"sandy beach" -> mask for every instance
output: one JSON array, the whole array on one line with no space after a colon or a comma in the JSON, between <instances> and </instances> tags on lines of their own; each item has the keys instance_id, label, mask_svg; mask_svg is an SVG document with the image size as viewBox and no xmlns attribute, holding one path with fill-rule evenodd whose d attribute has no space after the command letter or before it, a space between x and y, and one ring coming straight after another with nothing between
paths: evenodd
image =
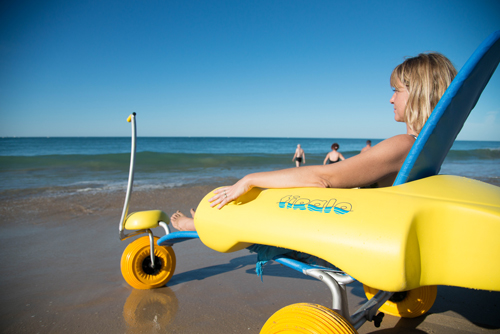
<instances>
[{"instance_id":1,"label":"sandy beach","mask_svg":"<svg viewBox=\"0 0 500 334\"><path fill-rule=\"evenodd\" d=\"M310 302L331 307L331 298L328 289L320 282L274 263L266 265L263 283L255 273L256 255L245 250L228 254L218 253L206 247L198 239L174 245L178 265L173 277L166 287L153 290L134 290L123 280L120 270L120 256L129 241L118 240L118 224L124 197L123 193L107 194L82 194L63 197L32 197L12 196L2 199L0 204L1 272L0 284L1 292L0 328L2 333L243 333L258 333L267 319L280 308L293 303ZM435 304L427 315L414 319L402 319L386 315L379 329L371 323L365 323L358 333L500 333L500 293L440 286ZM131 211L162 209L170 215L178 209L188 213L190 207L195 207L202 197L216 186L189 187L134 193L131 202ZM352 312L365 301L362 284L355 283L348 286L349 305ZM464 275L471 274L464 263ZM163 235L159 230L155 235Z\"/></svg>"}]
</instances>

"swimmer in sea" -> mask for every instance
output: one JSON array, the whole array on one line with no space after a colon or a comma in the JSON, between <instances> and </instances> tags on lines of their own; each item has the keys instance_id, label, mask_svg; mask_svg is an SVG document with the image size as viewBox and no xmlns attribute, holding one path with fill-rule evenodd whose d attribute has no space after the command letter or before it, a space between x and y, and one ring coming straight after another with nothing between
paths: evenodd
<instances>
[{"instance_id":1,"label":"swimmer in sea","mask_svg":"<svg viewBox=\"0 0 500 334\"><path fill-rule=\"evenodd\" d=\"M305 164L305 153L300 144L298 144L294 155L292 159L292 161L295 161L296 165L296 167L300 167L300 166L302 162Z\"/></svg>"},{"instance_id":2,"label":"swimmer in sea","mask_svg":"<svg viewBox=\"0 0 500 334\"><path fill-rule=\"evenodd\" d=\"M361 153L362 153L370 149L371 147L371 140L367 140L366 142L366 146L362 148Z\"/></svg>"},{"instance_id":3,"label":"swimmer in sea","mask_svg":"<svg viewBox=\"0 0 500 334\"><path fill-rule=\"evenodd\" d=\"M324 160L323 165L332 164L340 161L345 160L344 156L336 150L340 149L339 148L339 144L337 143L333 143L331 147L331 149L332 151L327 154Z\"/></svg>"},{"instance_id":4,"label":"swimmer in sea","mask_svg":"<svg viewBox=\"0 0 500 334\"><path fill-rule=\"evenodd\" d=\"M209 201L212 207L220 209L255 187L266 188L283 188L306 187L333 188L351 188L368 186L377 183L379 187L387 187L392 185L407 156L422 128L436 105L457 73L449 59L438 53L422 53L415 57L407 58L394 69L390 77L390 84L394 91L389 103L393 104L394 120L406 124L406 133L391 137L379 143L361 154L356 155L340 163L325 165L318 165L265 172L254 173L247 175L231 186L225 186L215 190ZM171 217L172 225L179 230L196 230L193 218L187 217L178 212ZM359 91L359 98L363 98L363 92Z\"/></svg>"}]
</instances>

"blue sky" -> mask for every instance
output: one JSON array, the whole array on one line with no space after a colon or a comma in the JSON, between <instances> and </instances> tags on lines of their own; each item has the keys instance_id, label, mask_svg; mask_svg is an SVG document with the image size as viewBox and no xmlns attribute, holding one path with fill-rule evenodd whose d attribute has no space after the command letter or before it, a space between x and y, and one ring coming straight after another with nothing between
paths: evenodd
<instances>
[{"instance_id":1,"label":"blue sky","mask_svg":"<svg viewBox=\"0 0 500 334\"><path fill-rule=\"evenodd\" d=\"M342 138L386 138L405 131L404 125L393 120L389 76L393 68L407 57L426 51L438 51L448 56L459 69L482 41L492 32L500 29L500 0L446 1L270 1L173 1L161 0L107 1L20 1L2 1L0 10L0 136L130 136L130 129L125 120L130 113L137 112L139 136L296 137ZM459 136L463 140L500 140L500 69L494 75Z\"/></svg>"}]
</instances>

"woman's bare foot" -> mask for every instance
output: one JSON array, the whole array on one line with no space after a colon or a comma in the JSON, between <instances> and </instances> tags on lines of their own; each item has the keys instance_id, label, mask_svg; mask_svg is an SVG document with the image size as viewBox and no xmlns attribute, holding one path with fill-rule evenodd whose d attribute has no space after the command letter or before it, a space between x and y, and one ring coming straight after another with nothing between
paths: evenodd
<instances>
[{"instance_id":1,"label":"woman's bare foot","mask_svg":"<svg viewBox=\"0 0 500 334\"><path fill-rule=\"evenodd\" d=\"M186 217L182 212L178 211L172 215L170 219L172 224L177 230L182 231L195 231L196 229L194 223L194 218L195 212L192 208L190 211L193 218Z\"/></svg>"}]
</instances>

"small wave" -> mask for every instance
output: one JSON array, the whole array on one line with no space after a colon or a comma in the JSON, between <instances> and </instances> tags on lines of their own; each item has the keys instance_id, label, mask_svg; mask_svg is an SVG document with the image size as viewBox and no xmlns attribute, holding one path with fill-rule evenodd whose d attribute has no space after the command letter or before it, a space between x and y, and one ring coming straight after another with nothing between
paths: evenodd
<instances>
[{"instance_id":1,"label":"small wave","mask_svg":"<svg viewBox=\"0 0 500 334\"><path fill-rule=\"evenodd\" d=\"M24 189L25 193L42 193L48 196L56 196L60 193L65 194L87 194L105 192L125 191L130 160L130 153L118 153L114 154L80 155L14 156L0 156L0 191L18 189ZM138 152L136 158L136 169L134 189L141 191L179 187L196 184L227 184L227 179L236 180L250 173L289 168L294 166L290 154L270 154L258 153L236 154L165 153L151 152ZM497 176L500 165L500 148L479 148L473 149L454 149L450 151L444 163L442 170L449 174L471 177ZM325 154L308 154L306 151L307 165L322 165ZM347 150L342 153L348 158L360 152Z\"/></svg>"},{"instance_id":2,"label":"small wave","mask_svg":"<svg viewBox=\"0 0 500 334\"><path fill-rule=\"evenodd\" d=\"M489 148L487 149L461 150L451 150L447 155L446 159L451 161L468 160L500 160L500 148Z\"/></svg>"},{"instance_id":3,"label":"small wave","mask_svg":"<svg viewBox=\"0 0 500 334\"><path fill-rule=\"evenodd\" d=\"M85 188L83 189L78 189L77 192L89 192L93 190L95 190L95 188Z\"/></svg>"},{"instance_id":4,"label":"small wave","mask_svg":"<svg viewBox=\"0 0 500 334\"><path fill-rule=\"evenodd\" d=\"M221 168L230 169L253 166L271 168L275 166L282 168L290 167L291 155L279 154L200 154L141 152L136 155L136 172L156 172L180 170L184 172L195 171L206 168ZM42 170L50 170L61 175L69 175L83 172L107 172L126 173L129 167L130 159L130 154L119 153L115 154L89 155L59 155L37 156L0 156L0 172L13 171L29 173ZM476 160L500 160L500 148L482 148L470 150L451 150L446 158L453 161L478 159ZM308 164L321 164L326 154L311 154L307 155ZM351 157L360 152L354 151L342 152L346 158Z\"/></svg>"}]
</instances>

